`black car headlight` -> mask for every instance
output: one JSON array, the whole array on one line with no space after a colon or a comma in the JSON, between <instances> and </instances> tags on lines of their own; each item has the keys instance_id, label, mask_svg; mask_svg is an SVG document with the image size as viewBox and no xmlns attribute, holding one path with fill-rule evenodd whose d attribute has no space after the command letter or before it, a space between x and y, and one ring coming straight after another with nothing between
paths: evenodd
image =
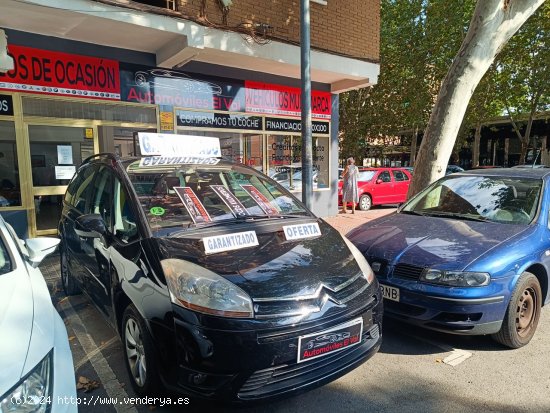
<instances>
[{"instance_id":1,"label":"black car headlight","mask_svg":"<svg viewBox=\"0 0 550 413\"><path fill-rule=\"evenodd\" d=\"M420 281L428 283L452 286L469 287L487 286L490 282L491 278L489 273L481 272L446 271L435 269L426 269L420 277Z\"/></svg>"},{"instance_id":2,"label":"black car headlight","mask_svg":"<svg viewBox=\"0 0 550 413\"><path fill-rule=\"evenodd\" d=\"M166 259L161 261L162 268L166 277L171 299L174 304L199 312L223 317L244 318L253 318L253 307L251 298L239 287L222 277L200 266L178 259Z\"/></svg>"},{"instance_id":3,"label":"black car headlight","mask_svg":"<svg viewBox=\"0 0 550 413\"><path fill-rule=\"evenodd\" d=\"M358 265L361 271L370 285L374 279L374 274L371 268L366 259L356 246L350 241L345 237L343 237L344 240L349 249Z\"/></svg>"},{"instance_id":4,"label":"black car headlight","mask_svg":"<svg viewBox=\"0 0 550 413\"><path fill-rule=\"evenodd\" d=\"M50 411L53 386L53 348L43 360L37 364L35 368L10 390L5 394L0 397L0 413L16 412L19 413L46 413Z\"/></svg>"}]
</instances>

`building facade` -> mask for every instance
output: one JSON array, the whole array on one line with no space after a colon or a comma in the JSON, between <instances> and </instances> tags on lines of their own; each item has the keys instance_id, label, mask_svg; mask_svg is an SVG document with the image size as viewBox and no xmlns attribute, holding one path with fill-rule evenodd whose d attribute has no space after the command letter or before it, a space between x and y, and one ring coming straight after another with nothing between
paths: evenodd
<instances>
[{"instance_id":1,"label":"building facade","mask_svg":"<svg viewBox=\"0 0 550 413\"><path fill-rule=\"evenodd\" d=\"M301 198L301 162L299 1L275 0L263 2L233 0L230 7L219 7L218 0L162 2L155 7L153 2L84 1L18 1L4 0L0 16L0 28L7 34L8 54L13 60L13 69L0 74L0 213L24 236L55 234L63 195L70 179L82 161L93 153L114 152L126 157L136 154L136 132L144 131L219 137L223 154L272 176L279 174L280 182ZM336 0L325 2L311 1L311 44L314 188L312 208L317 215L328 216L337 213L338 121L338 93L376 83L378 74L379 3L372 1Z\"/></svg>"}]
</instances>

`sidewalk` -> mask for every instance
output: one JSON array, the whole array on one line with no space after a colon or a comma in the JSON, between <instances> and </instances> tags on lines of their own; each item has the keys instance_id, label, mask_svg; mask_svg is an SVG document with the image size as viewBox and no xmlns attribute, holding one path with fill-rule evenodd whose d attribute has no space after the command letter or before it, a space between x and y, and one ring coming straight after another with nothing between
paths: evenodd
<instances>
[{"instance_id":1,"label":"sidewalk","mask_svg":"<svg viewBox=\"0 0 550 413\"><path fill-rule=\"evenodd\" d=\"M326 222L330 224L344 235L356 227L366 222L373 220L373 219L387 215L395 211L397 207L391 206L374 206L371 210L367 211L356 210L353 215L349 209L348 210L347 214L338 213L338 215L324 218Z\"/></svg>"}]
</instances>

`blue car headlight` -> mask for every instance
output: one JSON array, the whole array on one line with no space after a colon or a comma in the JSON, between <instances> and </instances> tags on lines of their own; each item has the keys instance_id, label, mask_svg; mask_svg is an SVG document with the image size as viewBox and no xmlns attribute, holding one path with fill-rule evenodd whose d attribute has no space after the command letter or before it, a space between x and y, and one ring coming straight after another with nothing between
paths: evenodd
<instances>
[{"instance_id":1,"label":"blue car headlight","mask_svg":"<svg viewBox=\"0 0 550 413\"><path fill-rule=\"evenodd\" d=\"M490 282L491 278L489 273L479 272L448 271L433 269L426 269L420 277L420 281L428 283L452 286L469 287L487 286Z\"/></svg>"},{"instance_id":2,"label":"blue car headlight","mask_svg":"<svg viewBox=\"0 0 550 413\"><path fill-rule=\"evenodd\" d=\"M4 395L0 396L0 413L16 412L19 413L45 413L50 411L53 386L53 349L45 358L34 367L32 371Z\"/></svg>"}]
</instances>

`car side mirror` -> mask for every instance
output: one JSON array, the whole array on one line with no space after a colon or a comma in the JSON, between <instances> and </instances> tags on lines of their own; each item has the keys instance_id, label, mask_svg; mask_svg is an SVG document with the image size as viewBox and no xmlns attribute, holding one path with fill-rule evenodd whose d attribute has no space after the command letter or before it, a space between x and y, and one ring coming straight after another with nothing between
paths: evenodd
<instances>
[{"instance_id":1,"label":"car side mirror","mask_svg":"<svg viewBox=\"0 0 550 413\"><path fill-rule=\"evenodd\" d=\"M376 184L380 184L384 181L380 178L376 180Z\"/></svg>"},{"instance_id":2,"label":"car side mirror","mask_svg":"<svg viewBox=\"0 0 550 413\"><path fill-rule=\"evenodd\" d=\"M101 215L97 214L85 214L87 215L82 215L75 220L75 232L79 237L90 238L100 238L106 234L107 230L106 225Z\"/></svg>"},{"instance_id":3,"label":"car side mirror","mask_svg":"<svg viewBox=\"0 0 550 413\"><path fill-rule=\"evenodd\" d=\"M60 242L60 238L46 237L38 237L36 238L26 239L25 242L28 253L29 253L28 260L34 269L40 265L40 264L46 257L54 252Z\"/></svg>"}]
</instances>

